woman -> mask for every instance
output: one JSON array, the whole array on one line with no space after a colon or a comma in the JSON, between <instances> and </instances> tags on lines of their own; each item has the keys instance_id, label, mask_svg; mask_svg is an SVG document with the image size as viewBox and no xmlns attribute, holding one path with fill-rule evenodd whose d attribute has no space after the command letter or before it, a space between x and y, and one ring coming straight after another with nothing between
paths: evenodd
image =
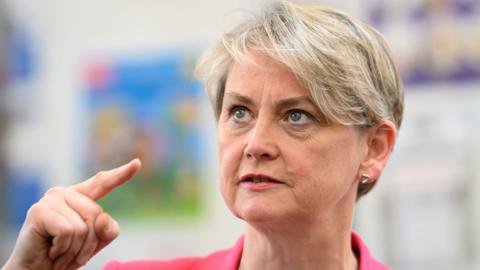
<instances>
[{"instance_id":1,"label":"woman","mask_svg":"<svg viewBox=\"0 0 480 270\"><path fill-rule=\"evenodd\" d=\"M358 235L352 232L352 221L356 200L370 191L378 179L392 150L402 118L403 94L398 74L383 38L369 26L337 10L320 6L304 6L283 2L270 7L260 18L246 21L224 36L222 40L202 58L197 69L199 76L204 80L217 117L221 192L232 213L246 222L245 233L233 248L217 252L203 258L182 258L171 261L110 262L105 269L388 269L372 257ZM119 235L119 225L94 202L132 177L139 170L140 162L135 160L119 168L98 174L85 182L66 188L53 188L30 209L13 253L3 269L77 269Z\"/></svg>"}]
</instances>

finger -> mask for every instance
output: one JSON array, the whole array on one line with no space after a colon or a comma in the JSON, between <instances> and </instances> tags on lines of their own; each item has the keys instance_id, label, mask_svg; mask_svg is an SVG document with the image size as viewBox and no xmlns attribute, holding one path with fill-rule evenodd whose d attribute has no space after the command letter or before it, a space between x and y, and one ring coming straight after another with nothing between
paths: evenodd
<instances>
[{"instance_id":1,"label":"finger","mask_svg":"<svg viewBox=\"0 0 480 270\"><path fill-rule=\"evenodd\" d=\"M76 191L90 198L95 201L103 197L117 187L123 184L127 181L131 179L141 167L141 163L139 159L135 159L124 165L108 171L98 173L93 177L83 182L73 186Z\"/></svg>"},{"instance_id":2,"label":"finger","mask_svg":"<svg viewBox=\"0 0 480 270\"><path fill-rule=\"evenodd\" d=\"M120 226L110 215L106 213L101 213L97 218L94 225L96 235L99 239L99 243L94 253L95 254L97 253L114 240L119 235L120 231Z\"/></svg>"},{"instance_id":3,"label":"finger","mask_svg":"<svg viewBox=\"0 0 480 270\"><path fill-rule=\"evenodd\" d=\"M86 234L88 233L88 229L83 229L83 226L87 227L87 225L81 225L77 224L72 226L75 227L72 241L70 246L68 250L59 256L55 260L53 266L54 269L64 269L70 264L75 261L75 259L86 239Z\"/></svg>"},{"instance_id":4,"label":"finger","mask_svg":"<svg viewBox=\"0 0 480 270\"><path fill-rule=\"evenodd\" d=\"M63 194L65 201L69 207L76 211L85 222L88 227L88 234L82 246L75 259L69 266L67 269L73 267L79 267L83 265L93 256L96 249L99 243L99 240L95 232L94 225L95 221L99 215L103 212L102 207L97 204L96 202L85 196L77 192L72 188L67 188Z\"/></svg>"},{"instance_id":5,"label":"finger","mask_svg":"<svg viewBox=\"0 0 480 270\"><path fill-rule=\"evenodd\" d=\"M92 224L99 214L101 214L103 211L102 207L93 200L86 196L79 193L73 188L65 188L65 189L62 195L65 202L68 206L76 212L82 219L88 223L91 222Z\"/></svg>"},{"instance_id":6,"label":"finger","mask_svg":"<svg viewBox=\"0 0 480 270\"><path fill-rule=\"evenodd\" d=\"M84 220L87 225L91 228L94 237L93 225L94 221L99 214L103 212L102 208L92 200L85 196L75 191L71 188L66 188L56 187L58 188L53 188L48 191L43 201L49 205L53 205L51 209L63 215L67 215L72 214L63 210L59 210L58 207L65 206L64 203L79 215L81 220ZM62 253L66 252L65 248L60 250L57 249L52 249L49 253L49 258L54 260ZM87 246L96 245L98 244L98 239L94 245L90 243L92 237L87 236ZM54 245L56 241L61 241L64 236L60 236L53 239Z\"/></svg>"},{"instance_id":7,"label":"finger","mask_svg":"<svg viewBox=\"0 0 480 270\"><path fill-rule=\"evenodd\" d=\"M92 236L92 241L85 241L92 243L96 240L95 245L91 245L87 248L85 243L76 260L71 262L67 267L66 270L76 269L84 265L92 257L109 244L118 236L119 232L119 226L117 222L106 213L102 213L98 216L94 225L93 225L95 229L88 232ZM81 254L85 251L85 255ZM90 233L95 232L92 234Z\"/></svg>"},{"instance_id":8,"label":"finger","mask_svg":"<svg viewBox=\"0 0 480 270\"><path fill-rule=\"evenodd\" d=\"M63 216L49 208L47 204L35 203L29 210L26 223L29 223L32 219L32 226L36 232L46 239L47 238L52 238L52 244L48 252L48 256L52 261L61 254L65 252L70 247L73 237L74 228ZM35 224L36 222L40 223Z\"/></svg>"},{"instance_id":9,"label":"finger","mask_svg":"<svg viewBox=\"0 0 480 270\"><path fill-rule=\"evenodd\" d=\"M99 243L99 239L97 237L94 229L94 225L93 221L88 223L89 231L86 239L78 254L75 259L75 261L76 265L81 266L85 265L88 261L94 254L95 250L96 250Z\"/></svg>"},{"instance_id":10,"label":"finger","mask_svg":"<svg viewBox=\"0 0 480 270\"><path fill-rule=\"evenodd\" d=\"M63 233L59 234L53 238L52 243L52 245L49 251L48 255L51 261L53 261L68 250L70 246L73 239L73 227L65 218L60 215L59 215L54 219L51 221L66 223L64 225L66 229L64 229L64 231L68 231L68 233Z\"/></svg>"},{"instance_id":11,"label":"finger","mask_svg":"<svg viewBox=\"0 0 480 270\"><path fill-rule=\"evenodd\" d=\"M79 214L72 209L67 205L65 201L58 197L48 197L45 202L49 203L51 208L58 213L63 217L70 223L73 228L72 240L70 245L68 249L57 257L54 262L54 269L64 269L72 261L73 261L83 245L88 234L89 227L84 221L79 215Z\"/></svg>"},{"instance_id":12,"label":"finger","mask_svg":"<svg viewBox=\"0 0 480 270\"><path fill-rule=\"evenodd\" d=\"M95 251L98 245L99 241L97 237L93 228L93 224L88 224L89 228L89 232L87 238L84 243L81 249L75 259L70 262L65 269L70 270L77 269L86 264L94 254Z\"/></svg>"},{"instance_id":13,"label":"finger","mask_svg":"<svg viewBox=\"0 0 480 270\"><path fill-rule=\"evenodd\" d=\"M96 217L103 212L102 208L99 205L89 198L77 192L72 188L57 188L52 191L48 192L48 195L56 195L52 198L48 196L47 201L61 200L61 202L57 202L55 206L62 205L62 201L69 208L74 211L87 226L88 228L86 238L82 239L82 233L73 235L80 237L73 240L74 242L71 246L68 251L55 261L54 267L61 269L76 269L84 265L93 255L98 245L99 241L95 233L94 224ZM62 208L63 209L56 209L64 215L70 215L67 210ZM74 223L79 221L77 220L71 222ZM60 191L53 194L57 190Z\"/></svg>"}]
</instances>

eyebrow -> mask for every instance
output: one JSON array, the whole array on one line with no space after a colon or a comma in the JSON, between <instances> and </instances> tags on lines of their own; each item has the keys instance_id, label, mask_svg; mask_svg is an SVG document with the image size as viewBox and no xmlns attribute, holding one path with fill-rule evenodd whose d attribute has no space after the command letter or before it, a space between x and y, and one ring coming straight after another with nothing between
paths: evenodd
<instances>
[{"instance_id":1,"label":"eyebrow","mask_svg":"<svg viewBox=\"0 0 480 270\"><path fill-rule=\"evenodd\" d=\"M275 102L275 107L282 108L291 107L296 105L303 104L313 105L309 97L307 96L301 96L297 97L281 99ZM253 105L254 103L250 98L244 95L240 94L236 92L226 92L225 95L231 98L238 100L238 101L248 105ZM315 109L317 108L314 105Z\"/></svg>"},{"instance_id":2,"label":"eyebrow","mask_svg":"<svg viewBox=\"0 0 480 270\"><path fill-rule=\"evenodd\" d=\"M235 99L240 102L249 105L253 105L254 103L249 97L242 95L236 92L226 92L224 96L225 97L229 97L233 99Z\"/></svg>"}]
</instances>

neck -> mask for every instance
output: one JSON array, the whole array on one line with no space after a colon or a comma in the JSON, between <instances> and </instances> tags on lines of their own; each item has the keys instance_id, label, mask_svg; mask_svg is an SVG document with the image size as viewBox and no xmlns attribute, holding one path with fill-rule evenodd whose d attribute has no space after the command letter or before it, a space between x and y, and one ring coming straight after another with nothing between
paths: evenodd
<instances>
[{"instance_id":1,"label":"neck","mask_svg":"<svg viewBox=\"0 0 480 270\"><path fill-rule=\"evenodd\" d=\"M244 248L239 268L241 270L247 269L251 270L262 269L266 270L275 269L279 270L300 269L336 269L354 270L358 269L356 257L351 246L351 233L353 210L353 204L342 211L331 211L335 213L311 222L291 220L282 222L278 226L274 224L248 224L245 233Z\"/></svg>"}]
</instances>

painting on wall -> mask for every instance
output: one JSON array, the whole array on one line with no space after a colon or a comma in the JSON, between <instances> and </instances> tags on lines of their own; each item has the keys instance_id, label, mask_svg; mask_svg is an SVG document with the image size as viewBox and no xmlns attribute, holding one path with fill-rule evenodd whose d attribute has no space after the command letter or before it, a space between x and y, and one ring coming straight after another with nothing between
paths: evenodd
<instances>
[{"instance_id":1,"label":"painting on wall","mask_svg":"<svg viewBox=\"0 0 480 270\"><path fill-rule=\"evenodd\" d=\"M201 209L201 176L200 171L201 161L204 151L202 140L204 131L198 117L198 112L203 95L201 84L192 78L193 63L192 58L178 53L168 53L149 58L131 58L119 60L100 61L94 60L86 68L86 88L83 94L84 98L86 141L83 160L86 176L91 175L98 171L115 167L137 156L142 162L142 169L132 180L117 189L100 201L101 205L114 216L135 220L142 220L154 218L181 218L197 216Z\"/></svg>"}]
</instances>

